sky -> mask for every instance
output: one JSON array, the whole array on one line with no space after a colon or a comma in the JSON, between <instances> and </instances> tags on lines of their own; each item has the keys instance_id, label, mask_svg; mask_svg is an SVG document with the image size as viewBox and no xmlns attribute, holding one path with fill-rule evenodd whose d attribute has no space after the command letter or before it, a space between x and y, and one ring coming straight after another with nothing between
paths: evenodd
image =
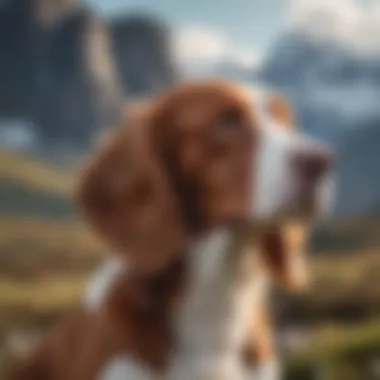
<instances>
[{"instance_id":1,"label":"sky","mask_svg":"<svg viewBox=\"0 0 380 380\"><path fill-rule=\"evenodd\" d=\"M287 0L87 0L103 11L109 13L117 13L123 10L141 10L151 12L163 17L169 24L177 28L187 28L197 26L217 29L226 34L239 45L247 46L251 46L256 49L261 49L265 47L278 29L277 26L285 12Z\"/></svg>"},{"instance_id":2,"label":"sky","mask_svg":"<svg viewBox=\"0 0 380 380\"><path fill-rule=\"evenodd\" d=\"M251 66L258 65L267 51L287 28L296 29L312 37L335 42L357 52L367 52L380 51L380 0L85 0L102 13L109 15L135 11L151 13L162 18L175 32L174 50L182 63L204 62L213 63L220 61L232 61L243 66Z\"/></svg>"},{"instance_id":3,"label":"sky","mask_svg":"<svg viewBox=\"0 0 380 380\"><path fill-rule=\"evenodd\" d=\"M109 14L117 14L123 11L144 11L160 16L172 27L180 33L180 40L186 42L181 45L188 45L190 39L199 46L199 39L208 35L211 51L222 49L221 45L232 45L237 54L242 56L243 61L254 61L256 57L264 51L275 38L278 33L288 6L288 0L86 0L102 12Z\"/></svg>"}]
</instances>

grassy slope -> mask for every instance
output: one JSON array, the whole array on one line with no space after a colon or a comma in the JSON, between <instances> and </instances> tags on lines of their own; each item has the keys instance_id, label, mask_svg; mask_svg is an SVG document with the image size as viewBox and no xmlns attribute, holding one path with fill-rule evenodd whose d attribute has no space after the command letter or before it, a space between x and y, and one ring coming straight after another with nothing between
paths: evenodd
<instances>
[{"instance_id":1,"label":"grassy slope","mask_svg":"<svg viewBox=\"0 0 380 380\"><path fill-rule=\"evenodd\" d=\"M70 195L73 184L73 176L68 173L59 172L53 167L46 163L41 162L35 159L4 149L0 149L0 180L5 181L23 184L29 188L37 190L50 194L54 194L64 196Z\"/></svg>"},{"instance_id":2,"label":"grassy slope","mask_svg":"<svg viewBox=\"0 0 380 380\"><path fill-rule=\"evenodd\" d=\"M23 325L43 324L59 312L66 310L74 303L88 274L103 258L104 248L83 226L73 222L22 220L8 220L0 220L0 334Z\"/></svg>"},{"instance_id":3,"label":"grassy slope","mask_svg":"<svg viewBox=\"0 0 380 380\"><path fill-rule=\"evenodd\" d=\"M36 218L37 217L52 219L72 219L74 215L71 197L73 186L73 174L59 170L51 164L45 163L27 155L23 155L4 149L0 149L0 215L15 216L22 217L27 216Z\"/></svg>"},{"instance_id":4,"label":"grassy slope","mask_svg":"<svg viewBox=\"0 0 380 380\"><path fill-rule=\"evenodd\" d=\"M74 305L80 294L89 272L102 260L104 249L100 244L83 226L68 222L0 220L0 333L17 327L43 324ZM321 309L330 303L335 304L346 297L360 302L370 295L373 303L380 304L379 280L380 276L380 254L375 250L366 252L362 251L334 258L317 257L310 262L314 280L314 284L310 292L300 303L312 309L316 303ZM335 328L317 336L317 347L321 347L321 337L326 338L326 343L335 340L339 343L342 339L350 339L356 344L355 336L351 339L341 328ZM380 344L380 336L374 334L374 339L379 338ZM364 325L362 329L368 329Z\"/></svg>"},{"instance_id":5,"label":"grassy slope","mask_svg":"<svg viewBox=\"0 0 380 380\"><path fill-rule=\"evenodd\" d=\"M105 251L98 241L80 224L66 218L73 215L70 206L73 183L73 175L59 170L54 166L34 158L4 149L0 149L0 334L25 324L30 325L41 323L68 308L75 300L88 272L101 260L101 253Z\"/></svg>"},{"instance_id":6,"label":"grassy slope","mask_svg":"<svg viewBox=\"0 0 380 380\"><path fill-rule=\"evenodd\" d=\"M104 248L85 228L77 223L57 219L47 221L44 214L21 219L7 213L0 221L0 335L13 329L49 324L74 305L80 294L89 272L101 261ZM314 280L312 291L300 302L308 304L312 314L316 312L315 305L324 308L328 305L335 305L345 299L361 302L369 297L369 303L380 305L380 254L378 250L369 249L344 252L338 256L316 255L311 264ZM70 198L73 180L70 174L57 171L53 166L0 149L0 193L5 184L16 184L24 189L25 199L30 199L30 195L35 192L53 201ZM300 352L290 362L295 363L312 361L319 358L341 355L345 351L358 349L369 344L380 346L380 323L377 319L354 326L326 325L320 328L307 349ZM371 222L359 222L359 229L369 231L367 223L371 225L371 230L378 231L378 225ZM346 229L340 226L330 228L335 234L344 235Z\"/></svg>"}]
</instances>

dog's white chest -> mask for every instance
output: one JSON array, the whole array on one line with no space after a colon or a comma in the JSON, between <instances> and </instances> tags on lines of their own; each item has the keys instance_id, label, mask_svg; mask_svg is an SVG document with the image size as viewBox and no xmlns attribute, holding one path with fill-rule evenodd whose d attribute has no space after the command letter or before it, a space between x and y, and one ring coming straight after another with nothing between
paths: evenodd
<instances>
[{"instance_id":1,"label":"dog's white chest","mask_svg":"<svg viewBox=\"0 0 380 380\"><path fill-rule=\"evenodd\" d=\"M233 379L237 380L243 378L241 351L255 302L255 298L261 296L265 288L265 279L259 272L255 273L255 255L251 254L242 255L239 262L234 262L229 259L228 245L231 237L228 233L219 232L209 236L190 252L189 277L188 290L175 318L174 325L176 329L178 346L174 355L169 380L179 379L216 380Z\"/></svg>"},{"instance_id":2,"label":"dog's white chest","mask_svg":"<svg viewBox=\"0 0 380 380\"><path fill-rule=\"evenodd\" d=\"M164 378L155 373L148 367L143 365L143 363L137 362L129 356L119 356L112 359L103 367L98 376L96 380L165 380Z\"/></svg>"},{"instance_id":3,"label":"dog's white chest","mask_svg":"<svg viewBox=\"0 0 380 380\"><path fill-rule=\"evenodd\" d=\"M253 309L259 300L264 294L266 287L265 279L256 262L256 256L251 252L242 256L239 263L228 260L228 247L231 237L229 233L219 232L211 235L196 245L189 254L189 266L187 290L174 315L172 322L177 338L172 357L166 372L162 376L152 372L142 364L137 364L132 358L124 357L115 358L106 364L97 380L227 380L254 379L244 370L241 355L241 351L248 325L253 317Z\"/></svg>"}]
</instances>

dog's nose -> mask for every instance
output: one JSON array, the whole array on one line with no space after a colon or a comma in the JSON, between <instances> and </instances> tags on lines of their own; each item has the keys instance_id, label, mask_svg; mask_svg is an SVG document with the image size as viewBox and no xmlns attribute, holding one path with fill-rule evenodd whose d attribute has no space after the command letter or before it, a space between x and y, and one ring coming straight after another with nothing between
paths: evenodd
<instances>
[{"instance_id":1,"label":"dog's nose","mask_svg":"<svg viewBox=\"0 0 380 380\"><path fill-rule=\"evenodd\" d=\"M308 184L313 184L317 182L324 175L330 170L332 163L332 158L331 154L327 150L314 148L304 152L300 152L296 153L293 157L293 167L297 174L300 179L304 182Z\"/></svg>"}]
</instances>

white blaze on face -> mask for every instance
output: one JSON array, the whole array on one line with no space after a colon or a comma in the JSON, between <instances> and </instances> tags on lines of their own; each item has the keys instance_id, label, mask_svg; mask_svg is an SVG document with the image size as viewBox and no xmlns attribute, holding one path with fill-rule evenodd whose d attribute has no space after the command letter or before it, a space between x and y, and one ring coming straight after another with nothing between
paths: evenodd
<instances>
[{"instance_id":1,"label":"white blaze on face","mask_svg":"<svg viewBox=\"0 0 380 380\"><path fill-rule=\"evenodd\" d=\"M292 166L292 160L297 153L304 152L311 152L320 145L315 142L296 133L296 128L282 125L268 113L267 101L269 95L264 92L256 93L251 92L253 98L255 114L259 125L259 139L258 150L253 158L256 172L253 178L252 212L255 217L267 219L275 216L292 205L297 205L297 201L301 195L300 186L302 186L301 179L297 177ZM331 201L333 197L333 180L329 175L318 184L316 191L316 199L318 211L331 209Z\"/></svg>"},{"instance_id":2,"label":"white blaze on face","mask_svg":"<svg viewBox=\"0 0 380 380\"><path fill-rule=\"evenodd\" d=\"M284 131L272 120L268 119L264 125L260 125L260 137L259 150L256 159L256 175L254 179L254 198L253 200L254 214L259 217L265 218L273 216L283 208L287 200L290 200L291 194L294 190L291 178L292 176L290 165L291 155L294 148L294 142L292 136Z\"/></svg>"}]
</instances>

